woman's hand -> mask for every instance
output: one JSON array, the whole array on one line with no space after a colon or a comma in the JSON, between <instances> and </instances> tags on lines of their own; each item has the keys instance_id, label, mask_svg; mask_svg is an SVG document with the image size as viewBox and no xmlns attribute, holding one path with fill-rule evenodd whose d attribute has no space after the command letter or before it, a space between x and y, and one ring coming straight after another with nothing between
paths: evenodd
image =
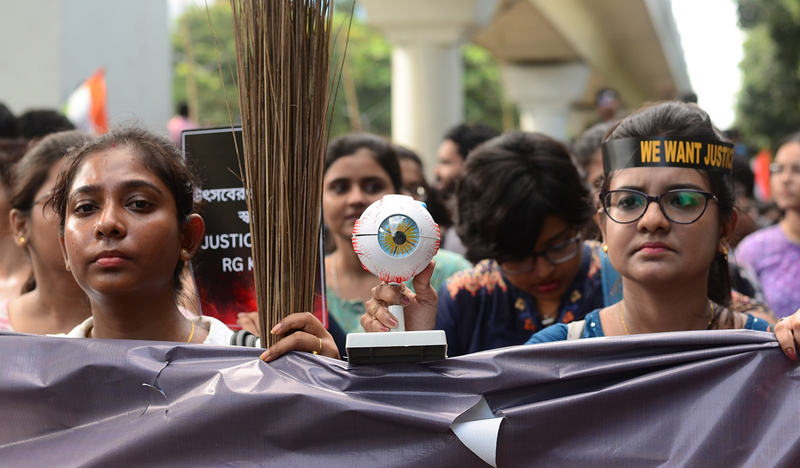
<instances>
[{"instance_id":1,"label":"woman's hand","mask_svg":"<svg viewBox=\"0 0 800 468\"><path fill-rule=\"evenodd\" d=\"M258 312L240 312L237 317L237 324L241 326L245 330L255 335L260 337L260 330Z\"/></svg>"},{"instance_id":2,"label":"woman's hand","mask_svg":"<svg viewBox=\"0 0 800 468\"><path fill-rule=\"evenodd\" d=\"M797 356L796 348L796 344L800 342L800 309L792 315L779 319L774 328L775 335L783 351L790 360L795 361Z\"/></svg>"},{"instance_id":3,"label":"woman's hand","mask_svg":"<svg viewBox=\"0 0 800 468\"><path fill-rule=\"evenodd\" d=\"M389 305L403 305L405 326L407 331L430 330L434 329L438 300L438 296L435 290L429 283L435 267L435 261L431 261L429 265L413 279L413 284L416 294L402 283L396 288L389 285L385 282L372 289L372 298L365 303L367 311L359 321L366 332L386 332L398 326L398 321L388 310Z\"/></svg>"},{"instance_id":4,"label":"woman's hand","mask_svg":"<svg viewBox=\"0 0 800 468\"><path fill-rule=\"evenodd\" d=\"M340 358L338 349L331 334L327 331L319 320L312 313L305 312L292 314L286 317L273 327L270 333L276 335L285 335L290 332L295 332L284 337L261 354L260 359L266 362L270 362L290 351L301 351L308 352L338 359Z\"/></svg>"}]
</instances>

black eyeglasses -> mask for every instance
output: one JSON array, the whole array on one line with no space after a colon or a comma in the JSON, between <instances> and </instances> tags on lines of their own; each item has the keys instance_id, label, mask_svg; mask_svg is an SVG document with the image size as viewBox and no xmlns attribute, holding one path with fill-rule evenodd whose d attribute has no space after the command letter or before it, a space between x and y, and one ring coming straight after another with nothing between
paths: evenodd
<instances>
[{"instance_id":1,"label":"black eyeglasses","mask_svg":"<svg viewBox=\"0 0 800 468\"><path fill-rule=\"evenodd\" d=\"M542 257L551 264L555 265L567 262L579 254L581 235L579 232L576 236L565 241L561 242L539 252L535 252L521 260L502 262L500 266L504 273L512 276L526 274L534 270L538 258Z\"/></svg>"},{"instance_id":2,"label":"black eyeglasses","mask_svg":"<svg viewBox=\"0 0 800 468\"><path fill-rule=\"evenodd\" d=\"M635 190L615 190L600 193L600 199L606 213L612 220L620 224L626 224L635 222L642 218L650 203L657 202L663 214L668 220L677 224L690 224L696 222L705 212L709 200L719 201L716 196L708 192L690 189L681 189L679 190L672 190L657 196L651 196Z\"/></svg>"}]
</instances>

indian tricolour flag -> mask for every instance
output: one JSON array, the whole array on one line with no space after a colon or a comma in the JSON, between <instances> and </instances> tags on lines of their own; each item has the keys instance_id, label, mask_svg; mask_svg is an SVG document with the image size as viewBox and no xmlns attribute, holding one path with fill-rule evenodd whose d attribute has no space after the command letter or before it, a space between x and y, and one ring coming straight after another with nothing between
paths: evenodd
<instances>
[{"instance_id":1,"label":"indian tricolour flag","mask_svg":"<svg viewBox=\"0 0 800 468\"><path fill-rule=\"evenodd\" d=\"M106 133L108 129L108 119L105 74L105 70L100 68L88 79L70 95L64 107L64 113L78 129L99 134Z\"/></svg>"}]
</instances>

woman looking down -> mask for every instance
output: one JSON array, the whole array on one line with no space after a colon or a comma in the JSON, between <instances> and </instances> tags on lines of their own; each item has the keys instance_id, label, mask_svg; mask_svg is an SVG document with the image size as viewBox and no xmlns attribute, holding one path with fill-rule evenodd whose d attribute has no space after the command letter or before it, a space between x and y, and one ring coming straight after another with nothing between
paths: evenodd
<instances>
[{"instance_id":1,"label":"woman looking down","mask_svg":"<svg viewBox=\"0 0 800 468\"><path fill-rule=\"evenodd\" d=\"M456 274L438 291L438 306L435 292L426 287L425 274L420 275L422 290L415 285L418 294L412 297L433 305L426 313L416 314L413 309L406 313L407 329L418 323L447 332L448 354L453 356L524 343L534 332L554 324L570 322L603 305L603 292L599 268L599 245L595 242L584 242L580 234L583 226L592 216L595 209L566 148L558 142L542 134L512 132L488 141L470 152L457 187L459 236L466 247L468 259L478 262L474 267ZM367 331L384 331L394 327L384 303L372 301L361 321ZM399 293L381 285L390 296Z\"/></svg>"}]
</instances>

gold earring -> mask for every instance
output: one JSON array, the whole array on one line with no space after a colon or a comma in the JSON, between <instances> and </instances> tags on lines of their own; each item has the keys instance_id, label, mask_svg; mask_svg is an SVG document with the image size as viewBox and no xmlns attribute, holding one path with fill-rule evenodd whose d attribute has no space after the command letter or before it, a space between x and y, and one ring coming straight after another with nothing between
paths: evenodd
<instances>
[{"instance_id":1,"label":"gold earring","mask_svg":"<svg viewBox=\"0 0 800 468\"><path fill-rule=\"evenodd\" d=\"M25 242L25 238L21 236L19 239L19 244L23 244Z\"/></svg>"},{"instance_id":2,"label":"gold earring","mask_svg":"<svg viewBox=\"0 0 800 468\"><path fill-rule=\"evenodd\" d=\"M608 246L607 244L603 244L602 249L604 253L607 253L608 251Z\"/></svg>"},{"instance_id":3,"label":"gold earring","mask_svg":"<svg viewBox=\"0 0 800 468\"><path fill-rule=\"evenodd\" d=\"M181 254L185 256L189 256L189 251L185 248L181 250Z\"/></svg>"},{"instance_id":4,"label":"gold earring","mask_svg":"<svg viewBox=\"0 0 800 468\"><path fill-rule=\"evenodd\" d=\"M724 246L722 248L723 250L724 260L728 261L728 248Z\"/></svg>"}]
</instances>

